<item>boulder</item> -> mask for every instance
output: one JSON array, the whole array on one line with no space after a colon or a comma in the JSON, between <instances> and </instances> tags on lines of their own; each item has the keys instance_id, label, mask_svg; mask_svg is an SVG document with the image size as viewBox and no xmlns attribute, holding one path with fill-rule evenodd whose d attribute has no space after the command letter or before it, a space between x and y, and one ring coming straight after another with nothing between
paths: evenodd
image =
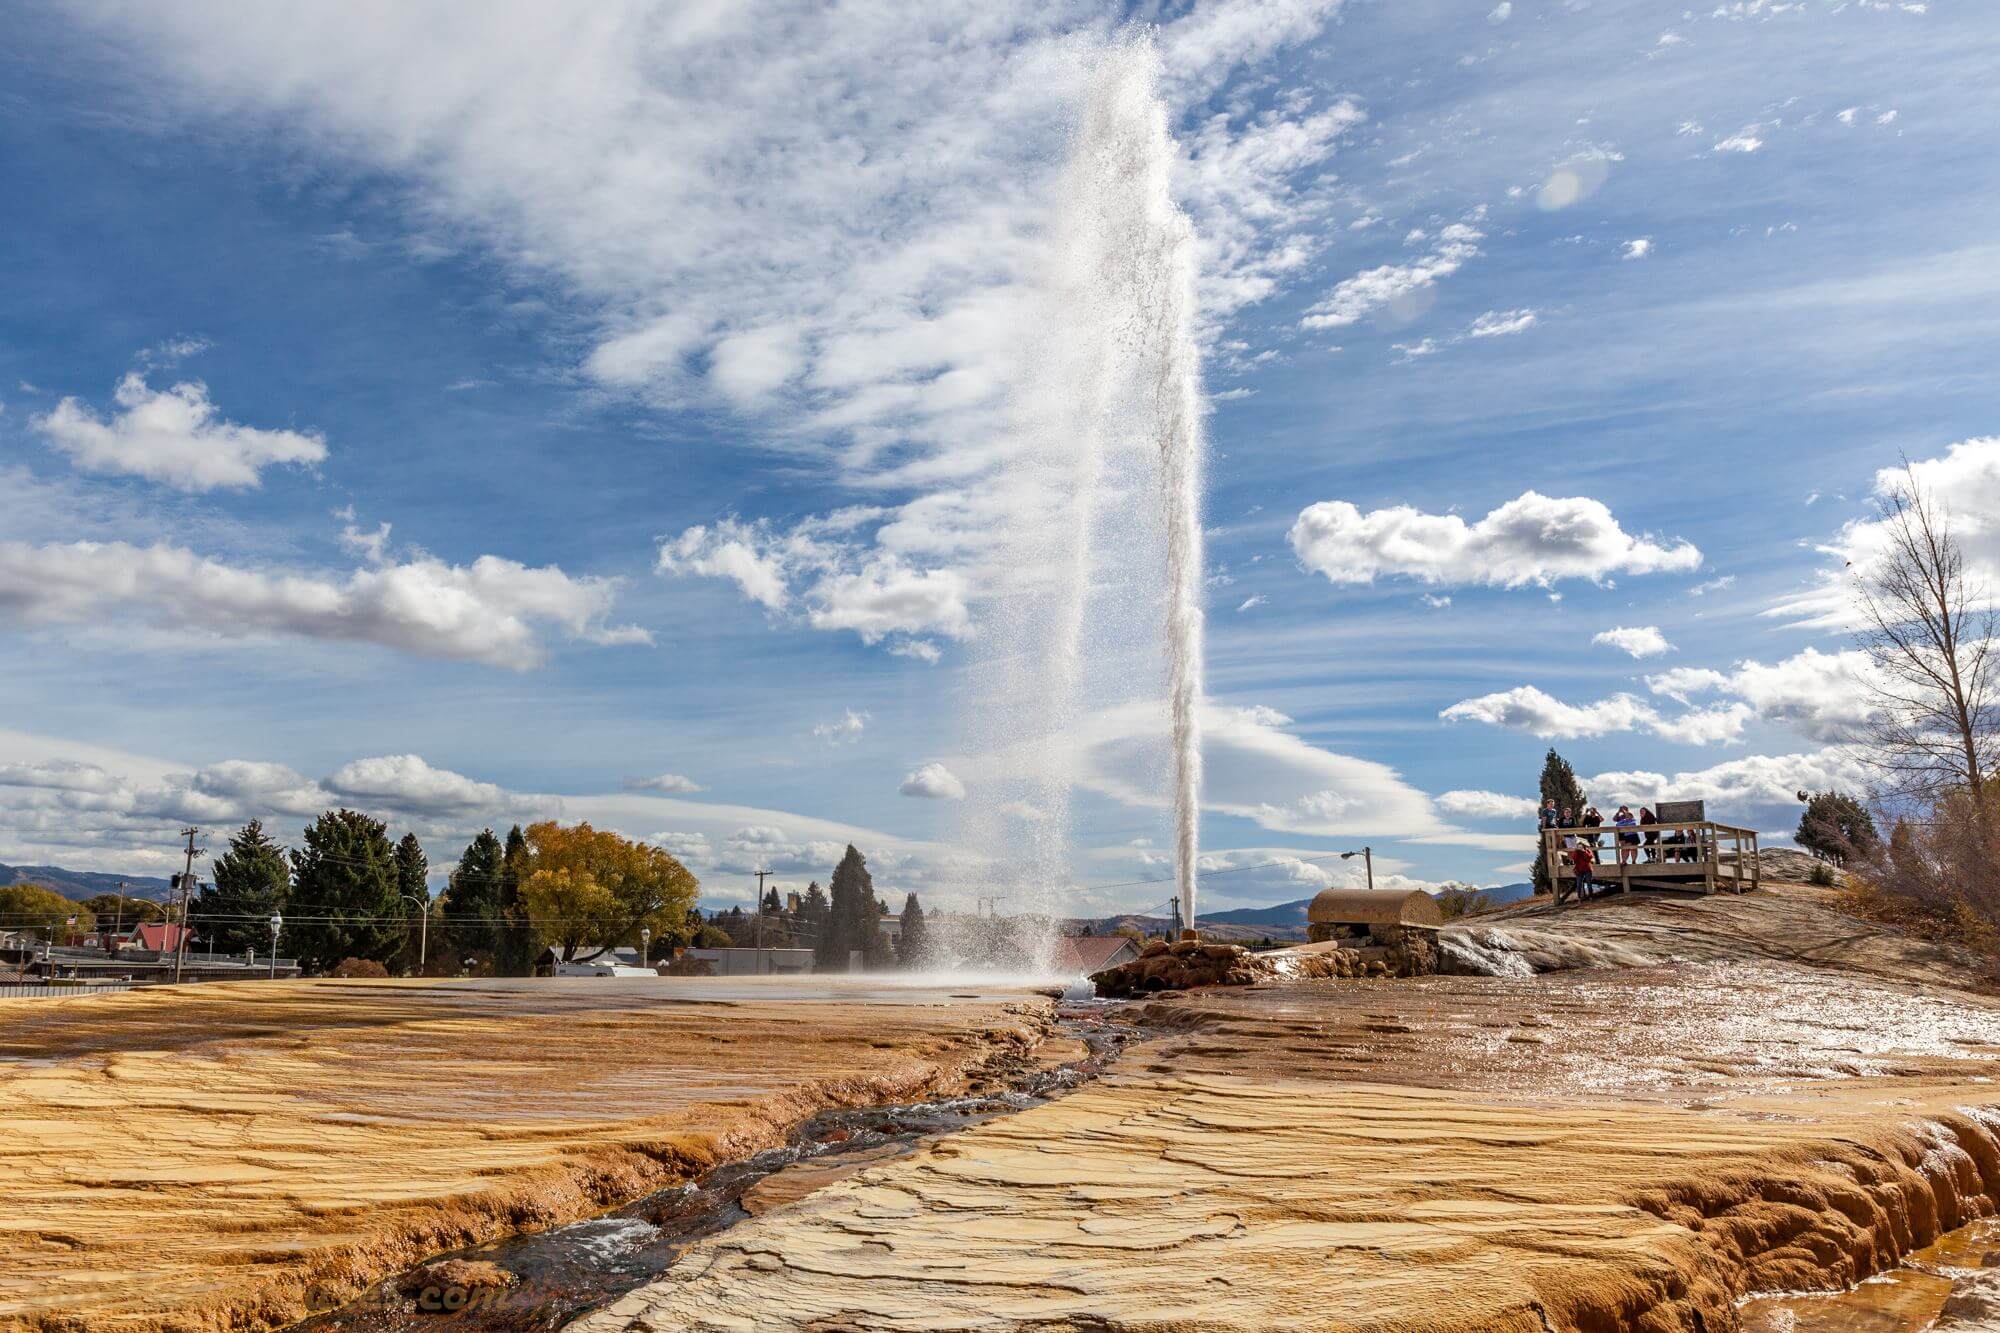
<instances>
[{"instance_id":1,"label":"boulder","mask_svg":"<svg viewBox=\"0 0 2000 1333\"><path fill-rule=\"evenodd\" d=\"M1157 941L1133 961L1093 974L1090 979L1101 997L1112 998L1221 985L1251 985L1269 974L1269 969L1247 951L1233 945L1180 941L1170 945Z\"/></svg>"},{"instance_id":2,"label":"boulder","mask_svg":"<svg viewBox=\"0 0 2000 1333\"><path fill-rule=\"evenodd\" d=\"M411 1270L400 1279L399 1285L406 1294L420 1294L428 1290L469 1292L483 1290L510 1290L519 1280L516 1274L487 1261L460 1259L442 1259Z\"/></svg>"}]
</instances>

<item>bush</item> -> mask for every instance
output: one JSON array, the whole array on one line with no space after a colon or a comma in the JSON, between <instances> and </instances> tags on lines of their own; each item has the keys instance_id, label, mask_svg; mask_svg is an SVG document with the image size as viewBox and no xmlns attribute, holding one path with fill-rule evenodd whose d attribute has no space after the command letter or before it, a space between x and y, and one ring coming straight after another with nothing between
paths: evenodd
<instances>
[{"instance_id":1,"label":"bush","mask_svg":"<svg viewBox=\"0 0 2000 1333\"><path fill-rule=\"evenodd\" d=\"M1836 883L1836 877L1832 866L1824 862L1816 862L1809 873L1808 880L1810 884L1821 887L1834 887Z\"/></svg>"},{"instance_id":2,"label":"bush","mask_svg":"<svg viewBox=\"0 0 2000 1333\"><path fill-rule=\"evenodd\" d=\"M2000 956L2000 786L1988 784L1982 800L1963 790L1949 793L1922 817L1901 821L1853 873L1859 881L1849 899L1858 914L1894 925L1926 938Z\"/></svg>"},{"instance_id":3,"label":"bush","mask_svg":"<svg viewBox=\"0 0 2000 1333\"><path fill-rule=\"evenodd\" d=\"M380 963L372 960L348 957L331 970L327 975L336 978L385 978L389 975L387 969Z\"/></svg>"}]
</instances>

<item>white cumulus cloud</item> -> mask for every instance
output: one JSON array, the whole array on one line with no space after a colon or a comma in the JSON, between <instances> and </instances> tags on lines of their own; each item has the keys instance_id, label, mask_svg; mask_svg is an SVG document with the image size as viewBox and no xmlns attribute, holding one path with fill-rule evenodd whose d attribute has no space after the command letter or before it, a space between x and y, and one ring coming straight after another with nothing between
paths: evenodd
<instances>
[{"instance_id":1,"label":"white cumulus cloud","mask_svg":"<svg viewBox=\"0 0 2000 1333\"><path fill-rule=\"evenodd\" d=\"M932 761L909 773L898 788L901 795L930 799L961 800L967 795L964 783L943 764Z\"/></svg>"},{"instance_id":2,"label":"white cumulus cloud","mask_svg":"<svg viewBox=\"0 0 2000 1333\"><path fill-rule=\"evenodd\" d=\"M1630 627L1620 626L1594 634L1592 644L1613 647L1637 659L1663 655L1672 650L1673 646L1659 629L1653 626Z\"/></svg>"},{"instance_id":3,"label":"white cumulus cloud","mask_svg":"<svg viewBox=\"0 0 2000 1333\"><path fill-rule=\"evenodd\" d=\"M382 807L433 814L466 814L504 809L509 795L502 788L444 769L436 768L415 754L402 754L360 759L345 763L324 781L327 788L345 799L369 807Z\"/></svg>"},{"instance_id":4,"label":"white cumulus cloud","mask_svg":"<svg viewBox=\"0 0 2000 1333\"><path fill-rule=\"evenodd\" d=\"M1538 811L1535 800L1483 790L1456 789L1442 792L1435 798L1438 806L1446 812L1468 818L1498 820L1533 819Z\"/></svg>"},{"instance_id":5,"label":"white cumulus cloud","mask_svg":"<svg viewBox=\"0 0 2000 1333\"><path fill-rule=\"evenodd\" d=\"M1439 716L1448 722L1471 721L1528 732L1542 738L1574 739L1627 731L1657 720L1657 713L1640 699L1624 694L1583 706L1566 703L1533 686L1525 685L1461 701L1443 710Z\"/></svg>"},{"instance_id":6,"label":"white cumulus cloud","mask_svg":"<svg viewBox=\"0 0 2000 1333\"><path fill-rule=\"evenodd\" d=\"M1969 586L2000 592L2000 435L1967 439L1950 445L1943 455L1911 462L1915 481L1948 512L1963 554ZM1877 568L1888 547L1888 531L1878 515L1850 521L1818 549L1830 562L1810 589L1781 599L1763 613L1806 628L1854 628L1860 617L1854 598L1855 581ZM1899 467L1877 471L1872 492L1883 499L1908 484L1911 476Z\"/></svg>"},{"instance_id":7,"label":"white cumulus cloud","mask_svg":"<svg viewBox=\"0 0 2000 1333\"><path fill-rule=\"evenodd\" d=\"M1760 719L1779 724L1812 740L1828 743L1856 740L1874 712L1870 681L1872 674L1866 654L1853 650L1825 653L1809 647L1792 657L1768 664L1753 659L1741 661L1728 671L1700 668L1681 668L1647 677L1647 685L1654 694L1686 702L1697 696L1714 694L1736 701Z\"/></svg>"},{"instance_id":8,"label":"white cumulus cloud","mask_svg":"<svg viewBox=\"0 0 2000 1333\"><path fill-rule=\"evenodd\" d=\"M1529 491L1470 524L1456 514L1429 514L1404 505L1364 512L1347 501L1321 501L1303 510L1289 533L1290 544L1304 566L1338 584L1365 584L1382 577L1405 576L1436 585L1546 586L1561 578L1603 579L1611 575L1693 570L1702 563L1700 551L1685 540L1665 543L1626 532L1603 502L1588 497L1552 498Z\"/></svg>"},{"instance_id":9,"label":"white cumulus cloud","mask_svg":"<svg viewBox=\"0 0 2000 1333\"><path fill-rule=\"evenodd\" d=\"M65 397L48 413L34 420L35 428L55 447L86 471L135 475L188 491L256 487L263 468L278 464L312 465L327 457L326 443L320 435L286 429L259 429L222 420L203 382L186 380L161 391L151 388L140 371L124 375L113 394L117 409L107 420L72 397Z\"/></svg>"}]
</instances>

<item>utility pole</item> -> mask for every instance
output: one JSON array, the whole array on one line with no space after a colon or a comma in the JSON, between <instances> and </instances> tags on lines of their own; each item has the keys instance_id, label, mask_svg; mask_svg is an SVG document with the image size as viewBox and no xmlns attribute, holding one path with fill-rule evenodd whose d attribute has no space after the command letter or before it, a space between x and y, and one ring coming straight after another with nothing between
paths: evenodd
<instances>
[{"instance_id":1,"label":"utility pole","mask_svg":"<svg viewBox=\"0 0 2000 1333\"><path fill-rule=\"evenodd\" d=\"M114 959L118 952L117 940L122 931L122 914L123 898L125 894L126 882L121 880L117 882L118 903L114 921L114 929L111 936L110 947L107 951Z\"/></svg>"},{"instance_id":2,"label":"utility pole","mask_svg":"<svg viewBox=\"0 0 2000 1333\"><path fill-rule=\"evenodd\" d=\"M766 971L766 956L764 950L763 916L764 912L764 881L774 873L764 869L757 869L754 873L758 881L757 897L755 907L755 937L759 975Z\"/></svg>"},{"instance_id":3,"label":"utility pole","mask_svg":"<svg viewBox=\"0 0 2000 1333\"><path fill-rule=\"evenodd\" d=\"M191 826L180 831L186 840L185 857L185 869L180 882L181 918L179 933L175 942L174 984L180 984L182 965L188 928L189 905L193 884L192 863L195 858L206 854L195 847L195 839L200 830L196 827Z\"/></svg>"},{"instance_id":4,"label":"utility pole","mask_svg":"<svg viewBox=\"0 0 2000 1333\"><path fill-rule=\"evenodd\" d=\"M1366 876L1366 886L1371 892L1374 888L1372 869L1372 846L1365 846L1357 851L1349 851L1340 853L1340 858L1345 861L1358 855L1363 857Z\"/></svg>"}]
</instances>

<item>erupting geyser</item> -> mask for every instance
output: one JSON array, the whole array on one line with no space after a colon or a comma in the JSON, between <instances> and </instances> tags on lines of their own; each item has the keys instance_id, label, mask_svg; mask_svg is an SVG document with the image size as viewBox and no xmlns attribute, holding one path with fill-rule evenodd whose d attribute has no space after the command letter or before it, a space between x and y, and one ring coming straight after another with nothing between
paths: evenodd
<instances>
[{"instance_id":1,"label":"erupting geyser","mask_svg":"<svg viewBox=\"0 0 2000 1333\"><path fill-rule=\"evenodd\" d=\"M1199 712L1203 691L1202 396L1195 318L1195 242L1171 189L1176 154L1159 90L1159 58L1149 39L1130 37L1090 52L1086 90L1060 179L1020 384L1011 408L1011 441L998 492L1005 517L996 593L968 711L976 745L1010 759L968 811L967 839L986 854L985 882L1006 892L1018 907L1056 909L1048 890L1074 881L1069 859L1070 796L1086 746L1106 744L1092 723L1164 686L1177 893L1190 926L1194 915L1201 766ZM1117 761L1139 762L1128 745Z\"/></svg>"}]
</instances>

